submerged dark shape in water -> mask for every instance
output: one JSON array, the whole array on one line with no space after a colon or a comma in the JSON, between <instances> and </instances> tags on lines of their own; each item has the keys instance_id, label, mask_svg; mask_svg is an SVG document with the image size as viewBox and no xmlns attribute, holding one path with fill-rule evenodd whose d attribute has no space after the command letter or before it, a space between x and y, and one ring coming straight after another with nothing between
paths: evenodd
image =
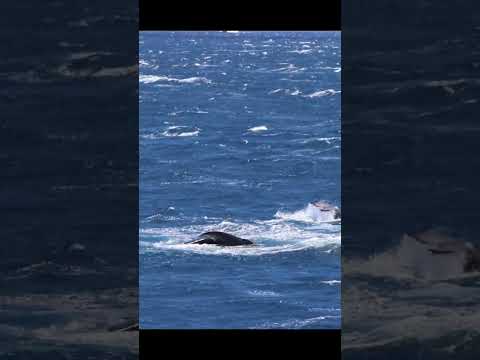
<instances>
[{"instance_id":1,"label":"submerged dark shape in water","mask_svg":"<svg viewBox=\"0 0 480 360\"><path fill-rule=\"evenodd\" d=\"M452 237L444 228L435 228L413 235L407 235L422 244L427 246L428 251L433 255L437 256L455 254L463 255L464 262L463 265L464 272L471 272L480 271L480 249L471 243L459 238Z\"/></svg>"},{"instance_id":2,"label":"submerged dark shape in water","mask_svg":"<svg viewBox=\"0 0 480 360\"><path fill-rule=\"evenodd\" d=\"M195 240L186 243L189 244L211 244L219 246L236 246L249 245L253 245L253 242L245 239L240 238L230 234L222 232L212 231L214 232L206 232L202 234Z\"/></svg>"},{"instance_id":3,"label":"submerged dark shape in water","mask_svg":"<svg viewBox=\"0 0 480 360\"><path fill-rule=\"evenodd\" d=\"M341 217L341 213L340 209L336 206L332 205L326 201L320 200L312 203L312 205L319 209L320 211L325 212L329 212L333 213L334 217L334 219L340 219Z\"/></svg>"}]
</instances>

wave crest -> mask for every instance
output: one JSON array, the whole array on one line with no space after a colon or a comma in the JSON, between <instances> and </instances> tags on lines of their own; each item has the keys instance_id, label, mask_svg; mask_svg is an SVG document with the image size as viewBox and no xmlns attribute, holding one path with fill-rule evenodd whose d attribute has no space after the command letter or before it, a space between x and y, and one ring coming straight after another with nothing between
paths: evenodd
<instances>
[{"instance_id":1,"label":"wave crest","mask_svg":"<svg viewBox=\"0 0 480 360\"><path fill-rule=\"evenodd\" d=\"M181 79L172 77L165 76L149 75L140 75L139 82L146 84L161 82L172 82L180 84L199 84L197 83L212 84L211 80L204 77L193 77L185 78Z\"/></svg>"},{"instance_id":2,"label":"wave crest","mask_svg":"<svg viewBox=\"0 0 480 360\"><path fill-rule=\"evenodd\" d=\"M316 250L328 255L337 256L340 248L341 238L338 228L326 224L304 221L303 225L288 218L278 218L269 220L259 220L248 223L228 220L207 224L193 225L181 228L176 227L156 228L146 228L140 230L142 240L140 244L141 251L180 251L211 255L231 255L254 256L312 250ZM252 240L256 246L220 247L213 245L184 244L195 238L200 234L208 231L223 231L244 238Z\"/></svg>"},{"instance_id":3,"label":"wave crest","mask_svg":"<svg viewBox=\"0 0 480 360\"><path fill-rule=\"evenodd\" d=\"M288 212L278 211L275 215L276 218L287 220L297 221L311 223L317 223L338 224L340 220L335 218L333 212L323 212L317 207L312 204L308 204L306 207L300 210L292 212Z\"/></svg>"}]
</instances>

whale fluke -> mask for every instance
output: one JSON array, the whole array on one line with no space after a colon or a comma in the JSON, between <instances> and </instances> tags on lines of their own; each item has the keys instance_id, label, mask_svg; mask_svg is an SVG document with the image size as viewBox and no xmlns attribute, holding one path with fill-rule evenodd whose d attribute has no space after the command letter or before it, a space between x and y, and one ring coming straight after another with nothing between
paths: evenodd
<instances>
[{"instance_id":1,"label":"whale fluke","mask_svg":"<svg viewBox=\"0 0 480 360\"><path fill-rule=\"evenodd\" d=\"M245 239L240 238L230 234L222 232L212 231L214 232L206 232L202 234L196 239L186 243L189 244L211 244L219 246L236 246L249 245L253 245L253 242Z\"/></svg>"}]
</instances>

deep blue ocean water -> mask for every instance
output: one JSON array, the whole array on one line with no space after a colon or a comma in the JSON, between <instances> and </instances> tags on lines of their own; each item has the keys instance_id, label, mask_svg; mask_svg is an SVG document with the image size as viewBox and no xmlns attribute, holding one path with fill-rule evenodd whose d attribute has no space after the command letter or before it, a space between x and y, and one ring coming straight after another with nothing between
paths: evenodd
<instances>
[{"instance_id":1,"label":"deep blue ocean water","mask_svg":"<svg viewBox=\"0 0 480 360\"><path fill-rule=\"evenodd\" d=\"M325 200L340 206L340 117L341 93L340 32L140 32L140 49L140 325L144 328L339 328L341 320L340 299L340 226L326 222L309 203L316 200ZM208 229L223 231L254 241L258 246L222 248L211 245L183 245Z\"/></svg>"}]
</instances>

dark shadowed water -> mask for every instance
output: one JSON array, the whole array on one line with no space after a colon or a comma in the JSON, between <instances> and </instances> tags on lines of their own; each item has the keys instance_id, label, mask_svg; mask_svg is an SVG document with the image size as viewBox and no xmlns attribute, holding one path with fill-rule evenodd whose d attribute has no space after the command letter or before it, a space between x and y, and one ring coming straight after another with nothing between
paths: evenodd
<instances>
[{"instance_id":1,"label":"dark shadowed water","mask_svg":"<svg viewBox=\"0 0 480 360\"><path fill-rule=\"evenodd\" d=\"M479 314L480 276L478 272L464 272L470 249L479 244L479 226L478 215L480 172L479 144L478 109L480 49L479 11L472 11L473 2L457 1L454 7L430 0L413 3L397 0L388 2L373 0L367 5L353 1L343 7L342 27L342 200L342 359L478 359L480 350L480 318ZM413 239L425 232L429 233L429 242L423 244ZM438 251L441 247L455 249L440 256Z\"/></svg>"},{"instance_id":2,"label":"dark shadowed water","mask_svg":"<svg viewBox=\"0 0 480 360\"><path fill-rule=\"evenodd\" d=\"M279 33L271 32L141 32L140 40L140 315L142 328L340 328L340 226L331 224L309 203L320 198L340 206L340 77L340 33L330 32ZM255 241L256 247L222 248L211 245L183 245L206 230L220 230Z\"/></svg>"}]
</instances>

